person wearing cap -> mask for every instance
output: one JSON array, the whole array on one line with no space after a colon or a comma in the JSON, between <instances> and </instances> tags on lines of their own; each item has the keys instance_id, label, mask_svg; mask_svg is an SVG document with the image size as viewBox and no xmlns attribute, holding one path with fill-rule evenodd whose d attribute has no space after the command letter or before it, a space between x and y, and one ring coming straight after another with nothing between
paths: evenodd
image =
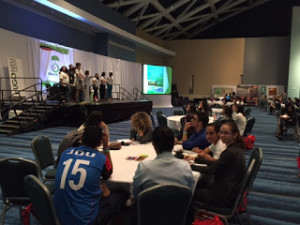
<instances>
[{"instance_id":1,"label":"person wearing cap","mask_svg":"<svg viewBox=\"0 0 300 225\"><path fill-rule=\"evenodd\" d=\"M111 71L110 70L109 75L107 79L107 96L108 100L111 100L112 98L112 94L113 78L113 72Z\"/></svg>"}]
</instances>

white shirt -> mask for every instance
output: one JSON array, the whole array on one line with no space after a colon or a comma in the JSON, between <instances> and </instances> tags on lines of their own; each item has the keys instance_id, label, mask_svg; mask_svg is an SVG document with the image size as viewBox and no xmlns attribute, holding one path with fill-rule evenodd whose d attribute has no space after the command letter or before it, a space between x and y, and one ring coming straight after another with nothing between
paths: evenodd
<instances>
[{"instance_id":1,"label":"white shirt","mask_svg":"<svg viewBox=\"0 0 300 225\"><path fill-rule=\"evenodd\" d=\"M215 159L219 159L220 156L222 152L226 149L226 146L221 140L220 138L216 144L213 144L213 143L208 147L209 149L213 154L213 158Z\"/></svg>"},{"instance_id":2,"label":"white shirt","mask_svg":"<svg viewBox=\"0 0 300 225\"><path fill-rule=\"evenodd\" d=\"M246 122L246 118L242 113L238 113L234 112L232 114L232 118L235 122L236 123L241 136L243 135L246 125L247 121Z\"/></svg>"},{"instance_id":3,"label":"white shirt","mask_svg":"<svg viewBox=\"0 0 300 225\"><path fill-rule=\"evenodd\" d=\"M61 71L59 75L60 80L62 80L62 85L65 86L69 84L69 76L66 72L62 71Z\"/></svg>"},{"instance_id":4,"label":"white shirt","mask_svg":"<svg viewBox=\"0 0 300 225\"><path fill-rule=\"evenodd\" d=\"M107 80L107 84L112 85L113 85L113 77L111 76L112 77L108 77Z\"/></svg>"}]
</instances>

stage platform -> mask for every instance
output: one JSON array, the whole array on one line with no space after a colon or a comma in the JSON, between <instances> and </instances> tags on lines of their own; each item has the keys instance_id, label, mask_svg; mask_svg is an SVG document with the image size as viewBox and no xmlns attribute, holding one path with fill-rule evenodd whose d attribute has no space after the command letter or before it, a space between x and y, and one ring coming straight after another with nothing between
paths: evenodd
<instances>
[{"instance_id":1,"label":"stage platform","mask_svg":"<svg viewBox=\"0 0 300 225\"><path fill-rule=\"evenodd\" d=\"M146 100L110 100L112 101L97 102L85 103L87 102L77 103L62 103L56 111L53 119L57 121L57 119L59 120L61 125L73 126L77 126L83 123L91 112L96 110L102 112L104 117L103 121L108 124L122 121L127 120L135 113L139 111L143 111L149 113L152 109L152 101Z\"/></svg>"}]
</instances>

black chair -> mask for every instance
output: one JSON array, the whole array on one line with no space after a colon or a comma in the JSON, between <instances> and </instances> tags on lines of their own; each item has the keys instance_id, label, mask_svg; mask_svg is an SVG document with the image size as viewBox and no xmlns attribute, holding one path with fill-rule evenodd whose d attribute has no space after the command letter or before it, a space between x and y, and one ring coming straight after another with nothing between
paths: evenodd
<instances>
[{"instance_id":1,"label":"black chair","mask_svg":"<svg viewBox=\"0 0 300 225\"><path fill-rule=\"evenodd\" d=\"M19 207L20 211L20 215L23 208L30 203L29 198L25 191L24 186L24 177L29 174L38 175L38 168L35 162L21 158L5 158L0 160L0 183L3 202L4 204L1 221L1 225L4 225L5 217L6 213L9 208L15 206Z\"/></svg>"},{"instance_id":2,"label":"black chair","mask_svg":"<svg viewBox=\"0 0 300 225\"><path fill-rule=\"evenodd\" d=\"M27 175L24 180L24 184L26 192L30 198L30 200L33 206L34 212L39 221L44 225L60 225L60 223L53 203L51 195L45 184L42 183L36 176L32 175Z\"/></svg>"},{"instance_id":3,"label":"black chair","mask_svg":"<svg viewBox=\"0 0 300 225\"><path fill-rule=\"evenodd\" d=\"M55 181L56 169L50 167L55 165L55 161L53 155L51 144L49 138L45 136L37 136L32 140L31 145L35 158L39 168L39 174L41 178L45 181ZM42 170L47 169L44 176Z\"/></svg>"},{"instance_id":4,"label":"black chair","mask_svg":"<svg viewBox=\"0 0 300 225\"><path fill-rule=\"evenodd\" d=\"M246 107L244 114L247 119L250 115L252 111L252 108L248 107L247 109Z\"/></svg>"},{"instance_id":5,"label":"black chair","mask_svg":"<svg viewBox=\"0 0 300 225\"><path fill-rule=\"evenodd\" d=\"M244 131L243 136L247 136L247 135L251 134L251 132L255 122L255 118L253 117L251 117L247 119L247 121L246 126Z\"/></svg>"},{"instance_id":6,"label":"black chair","mask_svg":"<svg viewBox=\"0 0 300 225\"><path fill-rule=\"evenodd\" d=\"M159 127L160 126L167 126L167 117L163 114L159 114L158 116L157 114L157 119Z\"/></svg>"},{"instance_id":7,"label":"black chair","mask_svg":"<svg viewBox=\"0 0 300 225\"><path fill-rule=\"evenodd\" d=\"M184 115L184 111L180 110L175 110L174 112L173 110L173 115Z\"/></svg>"},{"instance_id":8,"label":"black chair","mask_svg":"<svg viewBox=\"0 0 300 225\"><path fill-rule=\"evenodd\" d=\"M157 185L153 187L147 189L143 191L139 194L137 199L138 219L138 225L163 225L167 224L178 225L184 225L186 217L188 211L192 196L192 191L187 187L179 185L173 185Z\"/></svg>"},{"instance_id":9,"label":"black chair","mask_svg":"<svg viewBox=\"0 0 300 225\"><path fill-rule=\"evenodd\" d=\"M241 206L244 208L248 218L249 223L250 221L250 216L246 205L244 200L246 199L252 187L253 183L261 165L263 158L263 156L261 148L253 148L253 149L248 162L246 174L239 191L237 194L235 202L232 208L222 208L210 206L206 205L205 203L196 201L192 202L192 207L197 210L195 215L199 213L199 212L203 212L208 215L214 216L216 215L220 217L224 221L225 225L229 225L228 219L232 218L236 214L238 217L240 225L242 222L240 216L239 207Z\"/></svg>"},{"instance_id":10,"label":"black chair","mask_svg":"<svg viewBox=\"0 0 300 225\"><path fill-rule=\"evenodd\" d=\"M150 116L153 128L157 127L156 126L156 124L151 110L149 114Z\"/></svg>"},{"instance_id":11,"label":"black chair","mask_svg":"<svg viewBox=\"0 0 300 225\"><path fill-rule=\"evenodd\" d=\"M164 113L160 110L159 109L156 113L156 116L163 114Z\"/></svg>"}]
</instances>

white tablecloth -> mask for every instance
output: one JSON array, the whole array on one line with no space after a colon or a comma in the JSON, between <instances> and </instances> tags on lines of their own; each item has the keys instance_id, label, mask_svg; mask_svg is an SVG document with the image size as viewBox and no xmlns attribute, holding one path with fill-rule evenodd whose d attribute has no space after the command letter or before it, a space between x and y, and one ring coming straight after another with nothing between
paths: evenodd
<instances>
[{"instance_id":1,"label":"white tablecloth","mask_svg":"<svg viewBox=\"0 0 300 225\"><path fill-rule=\"evenodd\" d=\"M223 110L222 108L212 108L212 115L213 117L218 114L221 114Z\"/></svg>"},{"instance_id":2,"label":"white tablecloth","mask_svg":"<svg viewBox=\"0 0 300 225\"><path fill-rule=\"evenodd\" d=\"M113 173L107 182L128 184L132 184L134 175L138 165L139 161L131 160L126 159L129 157L138 157L142 155L149 155L145 160L151 160L156 157L156 153L151 143L143 144L135 144L135 143L128 146L124 146L119 150L111 150L110 152L113 164ZM200 176L200 173L192 171L195 179L195 187L198 180ZM181 147L178 145L173 148L176 150L183 147Z\"/></svg>"},{"instance_id":3,"label":"white tablecloth","mask_svg":"<svg viewBox=\"0 0 300 225\"><path fill-rule=\"evenodd\" d=\"M180 131L181 127L181 123L180 122L181 118L185 116L186 115L173 115L175 116L171 116L167 117L167 126L172 129L176 129L176 130Z\"/></svg>"}]
</instances>

